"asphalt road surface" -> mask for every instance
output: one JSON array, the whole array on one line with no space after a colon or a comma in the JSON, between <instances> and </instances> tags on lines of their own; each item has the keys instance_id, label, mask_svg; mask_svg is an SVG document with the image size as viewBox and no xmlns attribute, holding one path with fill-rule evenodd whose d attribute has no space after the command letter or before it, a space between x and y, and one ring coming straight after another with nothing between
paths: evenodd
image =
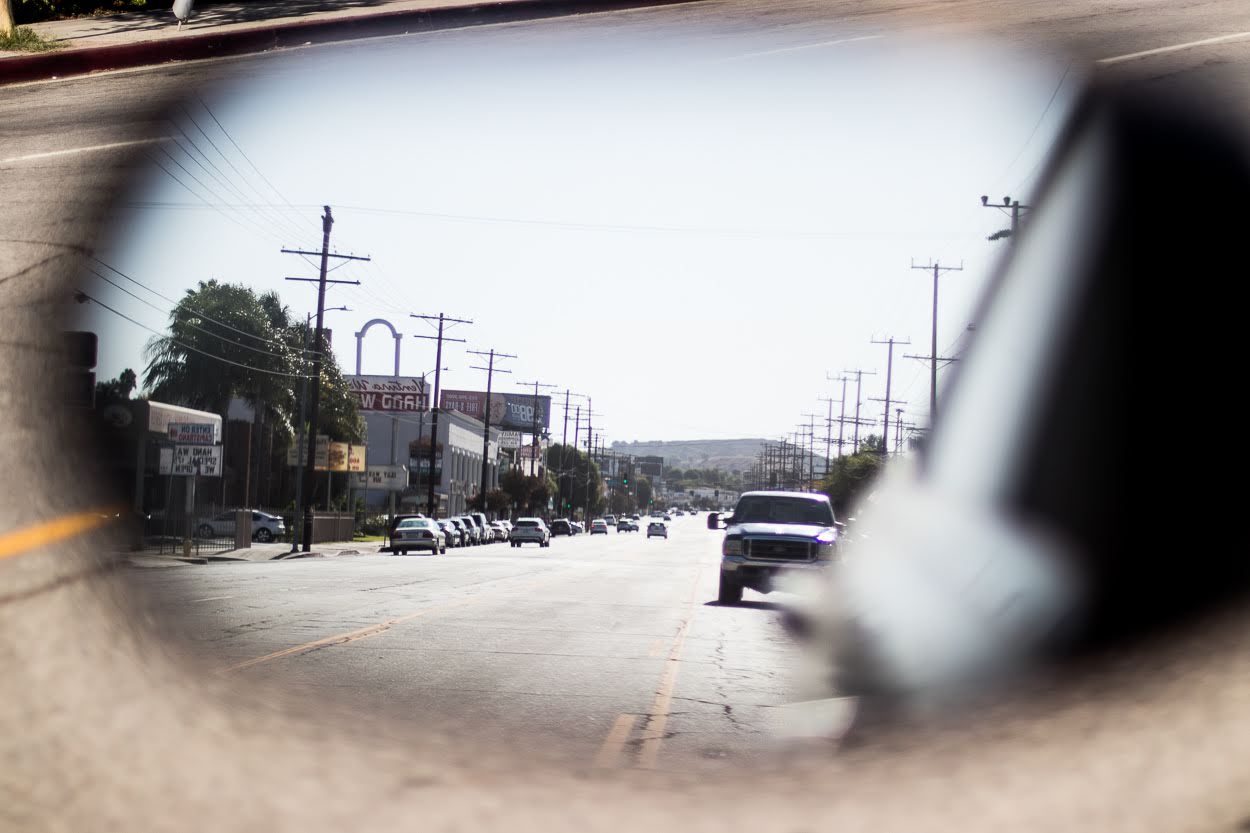
<instances>
[{"instance_id":1,"label":"asphalt road surface","mask_svg":"<svg viewBox=\"0 0 1250 833\"><path fill-rule=\"evenodd\" d=\"M403 559L366 557L323 563L109 571L92 536L46 545L12 539L0 562L0 830L346 830L707 830L1245 830L1249 813L1246 617L1232 615L1057 689L1046 702L1009 706L953 731L917 731L894 743L844 751L821 765L770 778L743 779L737 766L771 754L759 735L767 711L792 695L780 672L790 650L769 609L706 607L712 557L680 529L672 541L560 541L548 551L494 549ZM34 397L56 372L47 350L83 248L92 245L133 160L131 144L161 135L156 107L169 96L219 80L379 44L344 44L301 51L0 89L0 343L10 360L0 364L0 470L6 473L0 520L6 530L97 504L80 471L89 455ZM1250 10L1242 0L1184 3L1167 0L968 0L964 2L749 2L742 0L449 33L419 42L538 46L573 36L588 50L609 34L630 31L677 49L690 42L720 43L726 29L758 34L764 48L807 47L855 31L976 29L1043 50L1075 49L1086 60L1125 58L1102 67L1160 91L1180 82L1205 85L1232 116L1249 110ZM668 657L681 639L672 699L655 762L661 772L715 766L723 750L726 772L682 793L634 789L644 730L655 723ZM479 721L496 736L534 745L532 757L506 744L461 744L371 719L386 689L403 711L423 707L446 722ZM227 671L228 665L424 611L429 612L344 644ZM623 737L614 778L585 778L622 716L638 718ZM671 584L635 572L662 547L673 556ZM300 609L314 583L344 609ZM149 617L128 590L165 584ZM271 626L236 602L274 607L273 595L287 597ZM323 688L346 682L360 702L346 703ZM730 721L722 705L732 696L750 707ZM443 684L460 696L453 707L432 691ZM191 578L219 587L191 593ZM270 589L244 591L249 575ZM544 767L548 754L574 766Z\"/></svg>"},{"instance_id":2,"label":"asphalt road surface","mask_svg":"<svg viewBox=\"0 0 1250 833\"><path fill-rule=\"evenodd\" d=\"M670 538L645 538L645 532L555 538L551 547L493 545L455 549L442 556L366 554L333 558L130 569L125 580L148 594L151 610L190 659L231 676L245 701L252 682L280 686L308 704L330 703L338 716L345 706L407 726L507 746L573 768L718 769L729 765L776 766L786 755L775 710L797 699L797 651L779 623L776 607L788 594L749 594L738 607L715 603L721 533L707 530L700 517L675 518Z\"/></svg>"}]
</instances>

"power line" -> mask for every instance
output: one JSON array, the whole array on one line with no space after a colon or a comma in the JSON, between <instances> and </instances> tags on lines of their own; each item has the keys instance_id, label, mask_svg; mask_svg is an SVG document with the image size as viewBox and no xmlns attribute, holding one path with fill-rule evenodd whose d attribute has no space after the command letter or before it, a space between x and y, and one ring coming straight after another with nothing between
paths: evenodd
<instances>
[{"instance_id":1,"label":"power line","mask_svg":"<svg viewBox=\"0 0 1250 833\"><path fill-rule=\"evenodd\" d=\"M171 298L148 286L97 257L92 256L91 259L128 281L175 306L189 311L201 318L231 331L267 344L285 348L290 347L284 342L256 335L234 327L180 301Z\"/></svg>"},{"instance_id":2,"label":"power line","mask_svg":"<svg viewBox=\"0 0 1250 833\"><path fill-rule=\"evenodd\" d=\"M259 368L237 362L183 343L165 335L158 331L106 304L78 288L76 292L83 298L91 301L102 308L145 330L161 338L167 338L169 342L181 348L223 363L251 371L270 375L296 379L309 378L307 376Z\"/></svg>"}]
</instances>

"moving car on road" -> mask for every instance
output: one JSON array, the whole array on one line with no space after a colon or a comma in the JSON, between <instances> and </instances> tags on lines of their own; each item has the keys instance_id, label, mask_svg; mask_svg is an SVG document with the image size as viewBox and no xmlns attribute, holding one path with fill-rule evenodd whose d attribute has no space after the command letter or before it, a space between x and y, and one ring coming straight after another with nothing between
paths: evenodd
<instances>
[{"instance_id":1,"label":"moving car on road","mask_svg":"<svg viewBox=\"0 0 1250 833\"><path fill-rule=\"evenodd\" d=\"M460 532L451 521L447 519L437 521L439 528L443 530L447 546L450 547L457 547L461 546L461 541Z\"/></svg>"},{"instance_id":2,"label":"moving car on road","mask_svg":"<svg viewBox=\"0 0 1250 833\"><path fill-rule=\"evenodd\" d=\"M622 518L617 525L617 533L628 531L638 531L639 527L636 522L629 518Z\"/></svg>"},{"instance_id":3,"label":"moving car on road","mask_svg":"<svg viewBox=\"0 0 1250 833\"><path fill-rule=\"evenodd\" d=\"M654 536L668 538L668 527L661 521L652 521L648 524L647 535L648 539Z\"/></svg>"},{"instance_id":4,"label":"moving car on road","mask_svg":"<svg viewBox=\"0 0 1250 833\"><path fill-rule=\"evenodd\" d=\"M825 569L830 565L835 552L839 527L828 497L820 493L762 491L743 493L731 516L724 519L726 534L722 547L722 559L718 599L719 603L735 603L741 600L744 586L764 593L771 592L775 575L787 570ZM708 517L708 528L720 528L721 519L716 512Z\"/></svg>"},{"instance_id":5,"label":"moving car on road","mask_svg":"<svg viewBox=\"0 0 1250 833\"><path fill-rule=\"evenodd\" d=\"M608 530L608 523L603 519L594 519L591 523L590 534L607 534Z\"/></svg>"},{"instance_id":6,"label":"moving car on road","mask_svg":"<svg viewBox=\"0 0 1250 833\"><path fill-rule=\"evenodd\" d=\"M543 547L548 547L550 543L550 531L543 520L539 518L520 518L515 523L512 532L510 544L514 547L519 547L524 543L536 543Z\"/></svg>"},{"instance_id":7,"label":"moving car on road","mask_svg":"<svg viewBox=\"0 0 1250 833\"><path fill-rule=\"evenodd\" d=\"M572 527L569 521L564 519L554 519L550 525L550 531L552 536L563 535L574 535Z\"/></svg>"},{"instance_id":8,"label":"moving car on road","mask_svg":"<svg viewBox=\"0 0 1250 833\"><path fill-rule=\"evenodd\" d=\"M400 522L392 535L392 551L402 556L412 550L429 550L433 554L446 553L446 545L442 529L432 518L410 518Z\"/></svg>"}]
</instances>

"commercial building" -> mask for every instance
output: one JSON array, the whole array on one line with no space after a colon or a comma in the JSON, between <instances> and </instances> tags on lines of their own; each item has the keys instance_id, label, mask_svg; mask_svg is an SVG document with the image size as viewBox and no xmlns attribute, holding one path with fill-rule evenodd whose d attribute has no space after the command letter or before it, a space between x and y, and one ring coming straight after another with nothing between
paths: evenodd
<instances>
[{"instance_id":1,"label":"commercial building","mask_svg":"<svg viewBox=\"0 0 1250 833\"><path fill-rule=\"evenodd\" d=\"M429 453L433 423L430 413L366 411L361 414L366 423L368 441L367 466L404 465L408 467L408 485L396 495L398 510L428 513ZM438 418L438 434L435 439L434 482L438 516L461 514L468 511L468 501L478 493L481 483L484 423L457 411L439 411ZM498 488L500 475L499 452L500 431L492 425L487 450L487 491ZM389 494L380 490L362 493L368 512L384 511L388 506Z\"/></svg>"}]
</instances>

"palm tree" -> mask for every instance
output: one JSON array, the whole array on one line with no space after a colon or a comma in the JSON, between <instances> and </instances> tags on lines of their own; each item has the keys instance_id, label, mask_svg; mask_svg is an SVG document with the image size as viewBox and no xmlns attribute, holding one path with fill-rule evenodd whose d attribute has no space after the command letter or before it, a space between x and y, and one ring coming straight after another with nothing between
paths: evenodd
<instances>
[{"instance_id":1,"label":"palm tree","mask_svg":"<svg viewBox=\"0 0 1250 833\"><path fill-rule=\"evenodd\" d=\"M253 407L252 454L253 465L247 481L260 486L261 439L267 411L276 410L288 426L293 400L292 387L299 369L296 354L287 341L290 318L274 292L258 298L248 286L208 280L188 291L171 313L168 334L151 338L144 350L148 363L143 383L154 399L219 413L226 420L231 399L240 396ZM254 490L249 487L245 502L251 502Z\"/></svg>"}]
</instances>

